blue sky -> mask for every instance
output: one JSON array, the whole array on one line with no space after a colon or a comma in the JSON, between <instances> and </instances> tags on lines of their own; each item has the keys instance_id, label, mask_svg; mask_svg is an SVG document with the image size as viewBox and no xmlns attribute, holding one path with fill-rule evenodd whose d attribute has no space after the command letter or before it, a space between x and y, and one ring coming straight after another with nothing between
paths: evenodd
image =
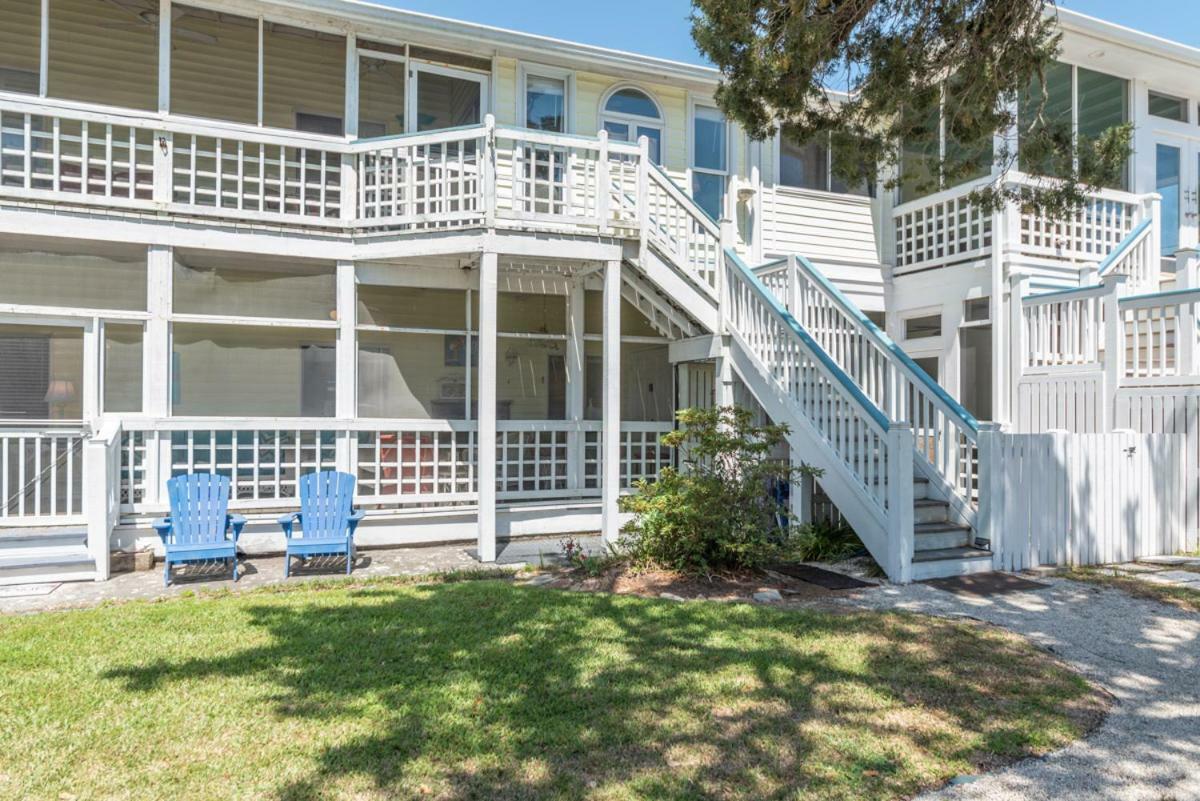
<instances>
[{"instance_id":1,"label":"blue sky","mask_svg":"<svg viewBox=\"0 0 1200 801\"><path fill-rule=\"evenodd\" d=\"M689 0L606 0L601 4L577 0L398 0L373 0L401 8L629 51L692 63L703 63L690 38L688 19L691 7ZM1196 10L1196 0L1063 0L1062 6L1200 48L1200 15Z\"/></svg>"}]
</instances>

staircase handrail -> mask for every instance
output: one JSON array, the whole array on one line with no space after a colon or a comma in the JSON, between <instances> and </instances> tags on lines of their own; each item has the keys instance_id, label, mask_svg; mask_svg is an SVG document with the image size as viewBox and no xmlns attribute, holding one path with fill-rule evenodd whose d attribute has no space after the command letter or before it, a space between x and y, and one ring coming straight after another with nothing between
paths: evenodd
<instances>
[{"instance_id":1,"label":"staircase handrail","mask_svg":"<svg viewBox=\"0 0 1200 801\"><path fill-rule=\"evenodd\" d=\"M920 384L937 402L944 412L957 420L963 429L971 434L974 441L979 429L979 421L957 401L884 332L851 301L803 255L795 255L797 265L816 286L836 303L844 314L863 331L876 348L895 358L902 370L909 379Z\"/></svg>"},{"instance_id":2,"label":"staircase handrail","mask_svg":"<svg viewBox=\"0 0 1200 801\"><path fill-rule=\"evenodd\" d=\"M1098 275L1102 278L1107 274L1115 270L1120 262L1130 253L1131 249L1143 239L1149 232L1152 225L1152 220L1148 218L1143 220L1128 233L1098 266Z\"/></svg>"}]
</instances>

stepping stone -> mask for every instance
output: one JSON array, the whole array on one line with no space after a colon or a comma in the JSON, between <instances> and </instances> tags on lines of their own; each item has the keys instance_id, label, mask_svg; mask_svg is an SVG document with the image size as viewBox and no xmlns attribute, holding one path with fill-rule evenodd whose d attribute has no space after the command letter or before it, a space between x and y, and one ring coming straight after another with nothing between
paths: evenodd
<instances>
[{"instance_id":1,"label":"stepping stone","mask_svg":"<svg viewBox=\"0 0 1200 801\"><path fill-rule=\"evenodd\" d=\"M1200 562L1194 557L1174 555L1148 557L1137 560L1144 564L1170 566L1187 565L1193 563Z\"/></svg>"},{"instance_id":2,"label":"stepping stone","mask_svg":"<svg viewBox=\"0 0 1200 801\"><path fill-rule=\"evenodd\" d=\"M528 586L543 586L557 580L558 576L548 573L542 573L544 574L539 574L523 582L521 582Z\"/></svg>"},{"instance_id":3,"label":"stepping stone","mask_svg":"<svg viewBox=\"0 0 1200 801\"><path fill-rule=\"evenodd\" d=\"M660 598L668 600L677 601L681 602L686 600L685 598L676 594L668 592L661 592L659 595ZM1200 576L1200 574L1196 575Z\"/></svg>"},{"instance_id":4,"label":"stepping stone","mask_svg":"<svg viewBox=\"0 0 1200 801\"><path fill-rule=\"evenodd\" d=\"M1152 573L1158 571L1160 567L1151 565L1134 562L1132 563L1123 563L1114 566L1114 569L1121 573L1129 574L1134 573Z\"/></svg>"},{"instance_id":5,"label":"stepping stone","mask_svg":"<svg viewBox=\"0 0 1200 801\"><path fill-rule=\"evenodd\" d=\"M778 590L773 589L759 590L753 594L753 600L760 603L770 603L782 601L782 596Z\"/></svg>"},{"instance_id":6,"label":"stepping stone","mask_svg":"<svg viewBox=\"0 0 1200 801\"><path fill-rule=\"evenodd\" d=\"M1181 570L1173 570L1158 573L1151 576L1144 576L1145 580L1153 580L1157 583L1184 584L1195 584L1200 585L1200 573Z\"/></svg>"}]
</instances>

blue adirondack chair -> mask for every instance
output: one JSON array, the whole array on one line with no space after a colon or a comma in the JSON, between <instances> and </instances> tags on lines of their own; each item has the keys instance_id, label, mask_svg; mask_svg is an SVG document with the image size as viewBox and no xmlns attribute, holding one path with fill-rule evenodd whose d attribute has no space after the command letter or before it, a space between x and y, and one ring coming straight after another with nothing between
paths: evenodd
<instances>
[{"instance_id":1,"label":"blue adirondack chair","mask_svg":"<svg viewBox=\"0 0 1200 801\"><path fill-rule=\"evenodd\" d=\"M178 476L167 481L171 515L154 521L152 525L161 537L166 551L164 571L164 585L170 585L172 564L220 559L232 561L234 582L238 579L237 540L247 520L242 516L228 513L230 478L210 473L198 473Z\"/></svg>"},{"instance_id":2,"label":"blue adirondack chair","mask_svg":"<svg viewBox=\"0 0 1200 801\"><path fill-rule=\"evenodd\" d=\"M304 475L299 482L301 512L281 516L278 520L286 536L285 577L290 576L290 563L293 556L305 557L317 555L346 555L346 575L351 574L355 553L353 537L358 524L365 518L365 512L351 509L356 478L350 474L334 471L322 471ZM299 521L301 529L298 533L294 531L294 525Z\"/></svg>"}]
</instances>

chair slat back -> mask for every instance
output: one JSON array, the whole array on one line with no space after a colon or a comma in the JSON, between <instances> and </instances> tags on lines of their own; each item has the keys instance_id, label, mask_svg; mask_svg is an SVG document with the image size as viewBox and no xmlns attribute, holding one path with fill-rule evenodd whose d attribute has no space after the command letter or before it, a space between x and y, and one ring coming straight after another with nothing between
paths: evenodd
<instances>
[{"instance_id":1,"label":"chair slat back","mask_svg":"<svg viewBox=\"0 0 1200 801\"><path fill-rule=\"evenodd\" d=\"M228 508L230 493L230 481L228 477L210 473L198 473L178 476L167 481L172 523L171 536L172 542L178 544L201 544L225 541L226 537Z\"/></svg>"},{"instance_id":2,"label":"chair slat back","mask_svg":"<svg viewBox=\"0 0 1200 801\"><path fill-rule=\"evenodd\" d=\"M319 471L302 476L299 482L303 537L336 537L347 535L348 520L351 514L354 490L356 480L354 476L347 473L335 471Z\"/></svg>"}]
</instances>

